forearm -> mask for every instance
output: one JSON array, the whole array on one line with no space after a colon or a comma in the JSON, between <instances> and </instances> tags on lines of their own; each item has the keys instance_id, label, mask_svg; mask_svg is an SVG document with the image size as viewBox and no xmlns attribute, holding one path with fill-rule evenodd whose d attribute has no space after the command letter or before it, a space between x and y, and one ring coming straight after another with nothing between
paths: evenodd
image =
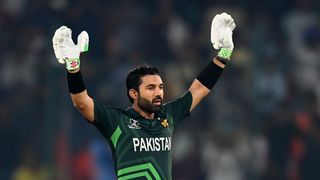
<instances>
[{"instance_id":1,"label":"forearm","mask_svg":"<svg viewBox=\"0 0 320 180\"><path fill-rule=\"evenodd\" d=\"M94 104L93 100L88 94L86 90L82 92L77 94L71 94L71 97L73 104L81 113L88 121L93 122L94 120L94 109L93 111Z\"/></svg>"},{"instance_id":2,"label":"forearm","mask_svg":"<svg viewBox=\"0 0 320 180\"><path fill-rule=\"evenodd\" d=\"M215 57L202 71L198 76L193 82L190 87L189 90L191 92L193 99L190 111L192 111L194 107L198 105L204 97L206 97L213 87L219 78L225 66L225 64L220 61Z\"/></svg>"},{"instance_id":3,"label":"forearm","mask_svg":"<svg viewBox=\"0 0 320 180\"><path fill-rule=\"evenodd\" d=\"M74 106L84 115L86 119L92 122L94 119L94 112L93 107L94 105L93 100L88 94L84 84L80 70L80 68L77 69L72 71L68 71L67 78L68 82L68 86L72 101Z\"/></svg>"},{"instance_id":4,"label":"forearm","mask_svg":"<svg viewBox=\"0 0 320 180\"><path fill-rule=\"evenodd\" d=\"M192 104L190 109L190 113L194 108L194 107L198 105L203 98L207 96L207 95L210 91L209 89L204 86L201 82L198 81L200 80L195 79L191 85L189 89L190 93L191 91L192 97Z\"/></svg>"},{"instance_id":5,"label":"forearm","mask_svg":"<svg viewBox=\"0 0 320 180\"><path fill-rule=\"evenodd\" d=\"M70 93L71 97L74 107L75 107L80 110L85 108L86 105L92 98L88 95L87 90L84 90L83 92L75 94Z\"/></svg>"}]
</instances>

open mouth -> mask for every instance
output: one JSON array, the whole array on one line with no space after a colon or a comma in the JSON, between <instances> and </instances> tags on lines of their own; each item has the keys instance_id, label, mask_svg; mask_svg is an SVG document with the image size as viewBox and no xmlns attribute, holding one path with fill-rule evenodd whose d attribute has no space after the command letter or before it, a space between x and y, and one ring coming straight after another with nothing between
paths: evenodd
<instances>
[{"instance_id":1,"label":"open mouth","mask_svg":"<svg viewBox=\"0 0 320 180\"><path fill-rule=\"evenodd\" d=\"M160 99L155 99L157 100L153 100L153 104L157 105L161 105L162 104L162 100Z\"/></svg>"}]
</instances>

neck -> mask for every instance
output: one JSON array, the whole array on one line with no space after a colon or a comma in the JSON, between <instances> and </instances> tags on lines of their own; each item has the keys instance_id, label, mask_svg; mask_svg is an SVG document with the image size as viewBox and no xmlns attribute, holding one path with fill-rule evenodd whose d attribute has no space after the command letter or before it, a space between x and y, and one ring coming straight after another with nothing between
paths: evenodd
<instances>
[{"instance_id":1,"label":"neck","mask_svg":"<svg viewBox=\"0 0 320 180\"><path fill-rule=\"evenodd\" d=\"M140 114L140 115L146 119L154 119L154 113L151 113L143 111L135 102L132 106L134 110Z\"/></svg>"}]
</instances>

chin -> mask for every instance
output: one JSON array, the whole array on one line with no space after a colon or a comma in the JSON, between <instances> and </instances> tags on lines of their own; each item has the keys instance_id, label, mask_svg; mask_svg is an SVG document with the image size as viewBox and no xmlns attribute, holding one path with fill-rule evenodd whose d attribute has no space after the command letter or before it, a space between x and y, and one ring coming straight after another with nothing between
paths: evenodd
<instances>
[{"instance_id":1,"label":"chin","mask_svg":"<svg viewBox=\"0 0 320 180\"><path fill-rule=\"evenodd\" d=\"M158 112L161 110L162 105L157 105L152 108L153 112L157 113Z\"/></svg>"}]
</instances>

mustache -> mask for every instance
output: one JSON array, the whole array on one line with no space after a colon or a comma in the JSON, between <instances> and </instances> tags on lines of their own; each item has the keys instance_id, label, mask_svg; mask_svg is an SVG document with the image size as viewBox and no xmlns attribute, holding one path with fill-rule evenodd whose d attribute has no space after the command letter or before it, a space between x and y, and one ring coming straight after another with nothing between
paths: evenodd
<instances>
[{"instance_id":1,"label":"mustache","mask_svg":"<svg viewBox=\"0 0 320 180\"><path fill-rule=\"evenodd\" d=\"M156 96L153 100L152 98L152 102L159 100L162 102L164 100L160 97L162 96Z\"/></svg>"}]
</instances>

